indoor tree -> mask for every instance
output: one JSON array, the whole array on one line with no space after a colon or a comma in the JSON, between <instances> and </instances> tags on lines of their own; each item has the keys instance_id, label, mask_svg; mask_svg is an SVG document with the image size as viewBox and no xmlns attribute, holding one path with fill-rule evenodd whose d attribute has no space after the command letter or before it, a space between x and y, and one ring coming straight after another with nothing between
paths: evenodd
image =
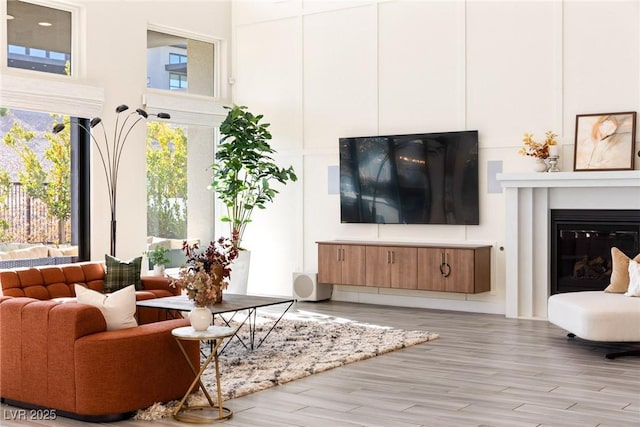
<instances>
[{"instance_id":1,"label":"indoor tree","mask_svg":"<svg viewBox=\"0 0 640 427\"><path fill-rule=\"evenodd\" d=\"M268 144L272 137L268 129L269 123L260 123L264 115L255 115L248 111L246 106L235 105L231 107L225 107L229 112L220 126L220 132L223 136L218 144L212 169L213 173L212 187L218 198L226 207L226 214L221 219L229 224L231 238L235 247L240 249L245 228L251 221L251 216L255 208L265 209L267 203L272 202L278 190L271 185L275 183L285 184L289 181L296 181L297 177L292 166L285 168L278 167L271 156L276 151Z\"/></svg>"}]
</instances>

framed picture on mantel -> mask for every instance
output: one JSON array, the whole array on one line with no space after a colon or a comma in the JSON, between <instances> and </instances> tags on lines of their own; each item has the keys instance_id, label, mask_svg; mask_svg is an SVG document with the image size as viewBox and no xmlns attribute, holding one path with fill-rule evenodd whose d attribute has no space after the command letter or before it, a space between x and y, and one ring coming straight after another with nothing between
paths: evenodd
<instances>
[{"instance_id":1,"label":"framed picture on mantel","mask_svg":"<svg viewBox=\"0 0 640 427\"><path fill-rule=\"evenodd\" d=\"M574 171L632 170L634 166L636 112L619 112L617 113L605 113L576 115L576 122L574 164Z\"/></svg>"}]
</instances>

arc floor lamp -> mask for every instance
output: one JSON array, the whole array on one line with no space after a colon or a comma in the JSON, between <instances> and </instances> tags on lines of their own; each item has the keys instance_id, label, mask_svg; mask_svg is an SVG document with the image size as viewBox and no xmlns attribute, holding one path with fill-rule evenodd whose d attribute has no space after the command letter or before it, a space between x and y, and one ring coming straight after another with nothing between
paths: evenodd
<instances>
[{"instance_id":1,"label":"arc floor lamp","mask_svg":"<svg viewBox=\"0 0 640 427\"><path fill-rule=\"evenodd\" d=\"M113 139L109 140L103 123L101 118L97 117L90 120L89 130L84 126L79 124L79 127L89 134L95 145L99 154L102 164L106 180L109 197L111 219L110 228L110 255L115 257L116 253L116 210L117 194L118 174L120 162L124 146L130 133L139 122L148 118L149 114L144 110L139 108L127 114L124 120L120 124L120 118L121 114L130 108L123 104L116 107L115 111L117 116L114 128ZM103 134L102 143L93 134L90 129L94 129L98 124L102 128ZM66 127L62 122L53 127L54 135L60 132ZM170 114L161 112L153 115L160 119L170 119ZM130 122L131 116L136 116L134 120Z\"/></svg>"}]
</instances>

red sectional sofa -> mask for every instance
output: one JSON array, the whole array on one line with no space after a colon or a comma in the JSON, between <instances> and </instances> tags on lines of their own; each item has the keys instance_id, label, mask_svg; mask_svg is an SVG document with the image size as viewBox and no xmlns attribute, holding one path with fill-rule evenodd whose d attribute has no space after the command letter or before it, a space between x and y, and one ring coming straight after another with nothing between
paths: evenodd
<instances>
[{"instance_id":1,"label":"red sectional sofa","mask_svg":"<svg viewBox=\"0 0 640 427\"><path fill-rule=\"evenodd\" d=\"M74 283L82 283L95 290L101 290L105 270L99 262L0 271L0 283L2 291L0 298L0 394L4 402L17 406L55 410L58 415L90 421L111 421L127 418L136 410L157 403L181 398L195 377L170 333L173 328L189 325L186 319L164 320L164 313L149 309L141 313L140 326L112 331L106 331L106 321L98 308L84 304L56 302L50 299L74 296ZM175 294L175 290L167 285L169 280L157 277L143 279L144 290L137 293L139 300ZM199 358L198 342L193 342L185 348L194 366L198 366Z\"/></svg>"}]
</instances>

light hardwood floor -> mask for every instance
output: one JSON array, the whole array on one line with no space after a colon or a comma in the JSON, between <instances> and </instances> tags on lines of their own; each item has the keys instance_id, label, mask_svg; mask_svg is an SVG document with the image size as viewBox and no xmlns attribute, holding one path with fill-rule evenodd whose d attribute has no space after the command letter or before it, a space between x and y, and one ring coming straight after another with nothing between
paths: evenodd
<instances>
[{"instance_id":1,"label":"light hardwood floor","mask_svg":"<svg viewBox=\"0 0 640 427\"><path fill-rule=\"evenodd\" d=\"M427 330L441 334L439 339L318 374L261 392L225 402L234 412L233 418L218 425L233 426L495 426L515 427L524 426L640 426L640 357L630 357L608 360L604 356L607 352L634 348L629 345L606 345L567 338L565 332L545 321L507 319L503 316L409 308L404 308L333 302L297 303L297 310L313 311L398 328ZM88 424L59 417L55 422L28 421L16 422L0 419L0 426L32 426L51 425L80 427ZM171 418L155 422L125 421L108 424L113 427L185 426ZM3 405L3 412L13 408Z\"/></svg>"}]
</instances>

